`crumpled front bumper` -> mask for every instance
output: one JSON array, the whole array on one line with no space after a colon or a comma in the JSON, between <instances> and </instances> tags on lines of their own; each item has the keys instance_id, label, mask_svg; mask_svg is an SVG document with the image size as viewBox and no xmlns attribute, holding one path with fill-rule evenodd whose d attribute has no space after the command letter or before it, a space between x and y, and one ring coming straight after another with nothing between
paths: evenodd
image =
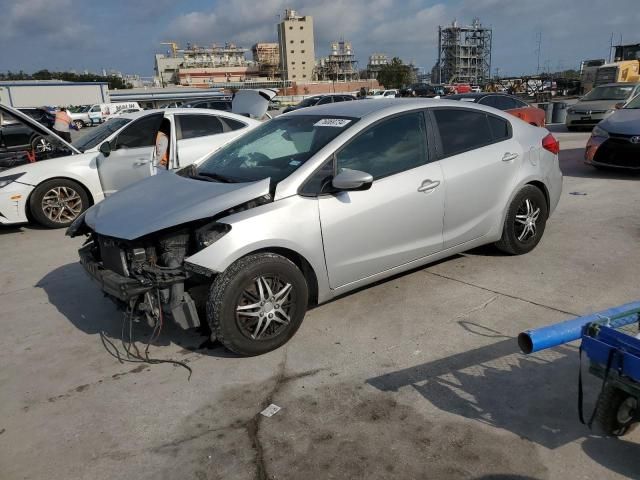
<instances>
[{"instance_id":1,"label":"crumpled front bumper","mask_svg":"<svg viewBox=\"0 0 640 480\"><path fill-rule=\"evenodd\" d=\"M80 262L89 276L96 282L105 293L109 295L125 302L137 297L141 294L148 292L154 288L151 282L144 284L138 279L126 277L110 270L104 269L101 264L94 259L91 251L93 247L92 243L83 247L79 250Z\"/></svg>"}]
</instances>

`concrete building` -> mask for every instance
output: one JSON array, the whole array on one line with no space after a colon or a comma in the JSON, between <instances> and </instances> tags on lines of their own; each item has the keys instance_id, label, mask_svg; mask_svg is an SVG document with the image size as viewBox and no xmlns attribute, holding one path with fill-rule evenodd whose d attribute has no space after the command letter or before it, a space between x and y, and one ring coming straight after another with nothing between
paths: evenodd
<instances>
[{"instance_id":1,"label":"concrete building","mask_svg":"<svg viewBox=\"0 0 640 480\"><path fill-rule=\"evenodd\" d=\"M259 67L257 63L246 58L247 49L239 47L232 43L221 45L214 44L209 47L202 47L195 45L187 44L187 48L183 49L173 42L165 42L171 46L171 51L166 54L155 54L155 72L161 85L208 86L213 83L237 81L260 77Z\"/></svg>"},{"instance_id":2,"label":"concrete building","mask_svg":"<svg viewBox=\"0 0 640 480\"><path fill-rule=\"evenodd\" d=\"M314 71L315 59L313 19L311 16L300 16L295 10L287 9L282 20L278 25L278 40L280 51L280 71L282 80L289 80L301 82L311 81Z\"/></svg>"},{"instance_id":3,"label":"concrete building","mask_svg":"<svg viewBox=\"0 0 640 480\"><path fill-rule=\"evenodd\" d=\"M104 82L69 82L58 80L43 80L37 81L30 80L26 81L0 81L0 103L17 108L28 107L55 106L86 105L110 102L108 83Z\"/></svg>"},{"instance_id":4,"label":"concrete building","mask_svg":"<svg viewBox=\"0 0 640 480\"><path fill-rule=\"evenodd\" d=\"M439 44L437 68L433 71L437 76L431 80L440 83L460 83L483 84L491 78L491 64L492 32L491 28L486 28L482 26L479 19L475 18L471 26L460 26L454 21L450 27L439 27Z\"/></svg>"},{"instance_id":5,"label":"concrete building","mask_svg":"<svg viewBox=\"0 0 640 480\"><path fill-rule=\"evenodd\" d=\"M269 78L275 78L278 72L280 61L279 43L257 43L252 47L253 61L257 63L260 71L260 75Z\"/></svg>"},{"instance_id":6,"label":"concrete building","mask_svg":"<svg viewBox=\"0 0 640 480\"><path fill-rule=\"evenodd\" d=\"M389 64L389 59L387 55L383 53L373 53L369 58L367 66L367 77L370 79L376 79L378 74L383 66Z\"/></svg>"},{"instance_id":7,"label":"concrete building","mask_svg":"<svg viewBox=\"0 0 640 480\"><path fill-rule=\"evenodd\" d=\"M343 40L331 43L331 53L326 57L322 58L316 68L318 79L322 80L343 81L347 82L359 79L359 73L357 68L357 64L351 43Z\"/></svg>"}]
</instances>

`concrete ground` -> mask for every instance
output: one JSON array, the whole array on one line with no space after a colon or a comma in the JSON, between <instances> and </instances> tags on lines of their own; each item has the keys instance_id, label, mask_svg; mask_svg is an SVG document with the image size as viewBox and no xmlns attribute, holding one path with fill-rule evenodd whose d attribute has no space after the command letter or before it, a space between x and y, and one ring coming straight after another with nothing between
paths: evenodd
<instances>
[{"instance_id":1,"label":"concrete ground","mask_svg":"<svg viewBox=\"0 0 640 480\"><path fill-rule=\"evenodd\" d=\"M638 299L638 279L640 222L638 178L624 173L603 173L580 164L587 134L558 133L562 143L561 162L566 176L561 201L538 248L524 257L501 256L489 248L479 249L367 288L309 312L299 332L284 348L257 358L237 358L218 346L200 349L202 338L168 326L150 352L153 357L185 361L194 370L190 380L184 367L121 363L105 351L100 334L119 339L122 317L80 270L76 252L82 240L64 238L64 232L29 227L0 229L0 305L0 479L287 479L314 478L491 479L640 478L640 433L618 440L602 438L589 432L577 419L578 350L571 345L527 357L517 353L517 332ZM272 402L283 409L270 419L256 414ZM600 384L587 376L588 410ZM141 339L150 332L140 327L137 332Z\"/></svg>"}]
</instances>

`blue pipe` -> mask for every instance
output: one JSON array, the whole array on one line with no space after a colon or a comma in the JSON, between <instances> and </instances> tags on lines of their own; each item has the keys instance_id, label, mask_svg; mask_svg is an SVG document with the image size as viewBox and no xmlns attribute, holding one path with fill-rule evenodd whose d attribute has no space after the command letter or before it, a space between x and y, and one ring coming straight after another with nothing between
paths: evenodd
<instances>
[{"instance_id":1,"label":"blue pipe","mask_svg":"<svg viewBox=\"0 0 640 480\"><path fill-rule=\"evenodd\" d=\"M638 314L640 311L640 301L637 301L603 311L532 330L528 330L519 334L518 339L519 346L523 353L528 354L580 339L582 336L583 327L592 322L610 320L610 327L615 328L636 322L639 318Z\"/></svg>"}]
</instances>

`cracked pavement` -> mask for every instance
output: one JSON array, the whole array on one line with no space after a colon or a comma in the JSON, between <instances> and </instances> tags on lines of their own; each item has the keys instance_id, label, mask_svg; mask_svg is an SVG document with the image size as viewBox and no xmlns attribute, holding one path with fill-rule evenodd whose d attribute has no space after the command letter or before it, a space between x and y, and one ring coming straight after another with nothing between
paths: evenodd
<instances>
[{"instance_id":1,"label":"cracked pavement","mask_svg":"<svg viewBox=\"0 0 640 480\"><path fill-rule=\"evenodd\" d=\"M64 232L29 228L0 228L1 262L0 291L2 335L0 339L0 479L89 479L126 478L152 479L448 478L595 479L640 478L640 434L635 432L620 440L604 439L592 434L576 420L578 350L572 345L525 357L517 353L516 335L521 331L638 299L637 267L640 263L640 194L635 176L591 170L579 162L587 134L560 133L565 184L560 206L548 224L543 241L533 253L520 257L504 257L489 248L478 249L366 288L310 311L297 334L284 348L261 357L239 358L219 347L200 349L203 338L168 325L150 352L155 357L185 361L194 370L190 381L184 369L171 365L122 364L103 349L99 332L119 339L122 317L80 270L76 252L81 240L64 238ZM258 413L272 402L283 408L272 418L263 417ZM591 403L599 385L590 377L586 389ZM140 339L151 333L141 326L135 333Z\"/></svg>"}]
</instances>

